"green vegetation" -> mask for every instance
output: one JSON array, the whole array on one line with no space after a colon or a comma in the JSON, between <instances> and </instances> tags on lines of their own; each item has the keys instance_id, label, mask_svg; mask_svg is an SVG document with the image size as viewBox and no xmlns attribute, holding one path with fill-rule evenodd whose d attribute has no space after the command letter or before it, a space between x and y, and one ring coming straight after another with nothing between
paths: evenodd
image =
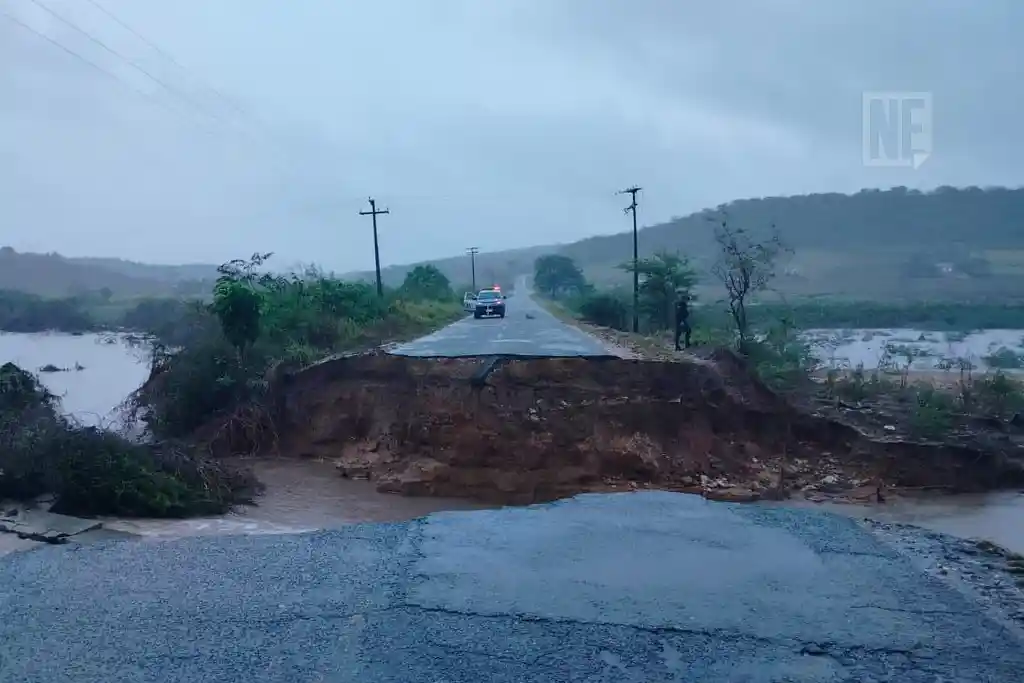
<instances>
[{"instance_id":1,"label":"green vegetation","mask_svg":"<svg viewBox=\"0 0 1024 683\"><path fill-rule=\"evenodd\" d=\"M80 514L167 517L223 512L233 504L247 500L255 489L255 482L243 473L197 456L191 448L178 444L147 445L130 442L111 432L78 426L59 415L57 399L44 389L35 377L10 363L0 366L0 498L29 499L44 493L57 495L55 510Z\"/></svg>"},{"instance_id":2,"label":"green vegetation","mask_svg":"<svg viewBox=\"0 0 1024 683\"><path fill-rule=\"evenodd\" d=\"M199 301L166 298L104 301L92 296L80 296L61 298L48 298L13 290L0 290L0 331L26 333L49 331L73 332L108 331L122 329L135 331L150 330L163 326L173 326L179 324L192 311L203 308Z\"/></svg>"},{"instance_id":3,"label":"green vegetation","mask_svg":"<svg viewBox=\"0 0 1024 683\"><path fill-rule=\"evenodd\" d=\"M572 260L567 257L559 255L545 255L537 258L534 265L534 275L533 279L534 287L539 291L554 299L570 295L581 295L587 293L587 284L582 272Z\"/></svg>"},{"instance_id":4,"label":"green vegetation","mask_svg":"<svg viewBox=\"0 0 1024 683\"><path fill-rule=\"evenodd\" d=\"M73 298L61 299L47 299L17 291L0 290L0 331L15 332L35 332L53 329L70 332L82 332L95 329L97 325L95 319L87 313L79 300Z\"/></svg>"},{"instance_id":5,"label":"green vegetation","mask_svg":"<svg viewBox=\"0 0 1024 683\"><path fill-rule=\"evenodd\" d=\"M379 298L372 284L342 281L312 270L300 276L281 277L258 271L269 254L255 254L251 259L234 261L220 267L212 304L204 315L197 316L185 336L172 345L163 340L155 350L152 377L133 398L132 405L157 438L186 438L202 427L227 437L232 452L251 452L271 444L277 429L274 406L274 379L278 370L310 363L332 354L377 345L384 341L406 339L431 331L464 315L460 304L442 273L425 269L410 274L403 285Z\"/></svg>"},{"instance_id":6,"label":"green vegetation","mask_svg":"<svg viewBox=\"0 0 1024 683\"><path fill-rule=\"evenodd\" d=\"M638 308L639 314L649 326L658 329L670 329L674 324L674 303L681 292L692 297L692 289L698 279L695 272L686 258L677 254L659 252L652 257L639 259L635 267L632 262L621 264L620 268L632 274L635 270L639 277L638 298L639 304Z\"/></svg>"},{"instance_id":7,"label":"green vegetation","mask_svg":"<svg viewBox=\"0 0 1024 683\"><path fill-rule=\"evenodd\" d=\"M1002 346L1001 348L982 358L989 367L1003 370L1018 369L1024 368L1024 354Z\"/></svg>"},{"instance_id":8,"label":"green vegetation","mask_svg":"<svg viewBox=\"0 0 1024 683\"><path fill-rule=\"evenodd\" d=\"M58 495L57 510L71 513L158 516L181 516L221 512L250 496L256 484L249 475L226 465L220 456L251 452L273 443L278 427L279 381L285 368L302 366L333 354L423 334L464 315L444 276L425 268L380 299L371 284L345 282L312 270L285 278L259 271L270 254L258 254L220 266L211 304L156 301L141 302L129 310L137 325L153 335L151 379L127 402L128 412L148 425L153 444L133 443L111 432L78 426L60 416L56 399L49 395L34 376L9 363L0 369L0 498L28 499L46 491Z\"/></svg>"},{"instance_id":9,"label":"green vegetation","mask_svg":"<svg viewBox=\"0 0 1024 683\"><path fill-rule=\"evenodd\" d=\"M1024 329L1024 304L936 302L892 303L814 299L780 303L751 303L744 308L748 324L754 330L765 330L782 319L799 329L875 329L908 328L917 330L949 332L948 341L961 341L968 331L988 329ZM624 287L598 289L590 285L583 296L563 298L564 302L584 320L593 324L626 330L632 309L632 291ZM730 326L732 318L727 301L698 302L692 310L691 320L696 329L704 328L719 329ZM650 316L648 305L641 301L641 329L649 332L669 327Z\"/></svg>"}]
</instances>

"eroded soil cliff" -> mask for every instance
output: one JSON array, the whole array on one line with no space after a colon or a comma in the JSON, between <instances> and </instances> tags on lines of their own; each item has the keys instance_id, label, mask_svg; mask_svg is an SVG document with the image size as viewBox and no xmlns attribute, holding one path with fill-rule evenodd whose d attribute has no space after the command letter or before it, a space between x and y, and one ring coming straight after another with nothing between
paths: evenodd
<instances>
[{"instance_id":1,"label":"eroded soil cliff","mask_svg":"<svg viewBox=\"0 0 1024 683\"><path fill-rule=\"evenodd\" d=\"M380 490L411 495L461 496L508 504L541 502L582 492L637 487L654 487L705 493L711 497L737 499L785 496L794 491L874 497L884 487L938 487L954 490L976 490L1024 485L1018 438L1002 442L925 444L868 434L840 420L799 409L758 382L737 356L722 350L707 359L679 362L603 359L417 359L378 353L331 360L280 378L277 429L282 453L336 459L343 475L375 480Z\"/></svg>"}]
</instances>

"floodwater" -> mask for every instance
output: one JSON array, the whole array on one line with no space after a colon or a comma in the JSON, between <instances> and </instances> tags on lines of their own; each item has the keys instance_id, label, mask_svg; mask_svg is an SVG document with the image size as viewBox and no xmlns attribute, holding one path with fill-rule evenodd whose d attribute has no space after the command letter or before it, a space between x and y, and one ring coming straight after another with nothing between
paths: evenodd
<instances>
[{"instance_id":1,"label":"floodwater","mask_svg":"<svg viewBox=\"0 0 1024 683\"><path fill-rule=\"evenodd\" d=\"M60 398L64 412L91 426L112 426L117 424L116 408L146 380L150 368L143 351L131 348L115 335L86 334L79 336L53 333L25 334L0 333L0 364L12 362L27 371L36 373L48 390ZM39 372L40 368L49 365L68 370L59 372Z\"/></svg>"},{"instance_id":2,"label":"floodwater","mask_svg":"<svg viewBox=\"0 0 1024 683\"><path fill-rule=\"evenodd\" d=\"M999 493L909 497L892 500L882 504L867 505L827 502L817 503L806 501L785 501L784 506L817 509L857 518L868 518L884 522L913 525L963 538L984 538L1015 552L1024 554L1024 492L999 492Z\"/></svg>"},{"instance_id":3,"label":"floodwater","mask_svg":"<svg viewBox=\"0 0 1024 683\"><path fill-rule=\"evenodd\" d=\"M984 358L1004 348L1019 355L1024 355L1024 331L1000 329L978 331L967 334L950 332L931 332L913 329L858 329L838 330L818 329L805 331L805 336L817 358L827 364L856 366L861 364L867 369L876 369L889 354L897 364L905 365L906 350L911 350L914 354L911 370L932 371L943 360L963 359L970 362L975 369L982 371L990 369Z\"/></svg>"},{"instance_id":4,"label":"floodwater","mask_svg":"<svg viewBox=\"0 0 1024 683\"><path fill-rule=\"evenodd\" d=\"M378 493L371 482L343 479L332 463L324 461L281 459L252 459L241 463L251 467L259 480L267 484L267 489L254 506L242 506L230 513L216 517L179 520L141 520L107 519L103 525L107 528L154 538L171 538L185 536L242 534L293 533L334 528L352 523L401 521L420 517L437 511L480 509L484 506L461 500L438 498L416 498Z\"/></svg>"},{"instance_id":5,"label":"floodwater","mask_svg":"<svg viewBox=\"0 0 1024 683\"><path fill-rule=\"evenodd\" d=\"M378 493L370 482L342 480L330 462L260 459L247 462L268 488L254 505L215 518L182 520L105 520L106 527L155 539L195 535L281 533L321 529L361 522L406 520L442 510L477 509L477 504L452 499L412 498ZM42 381L61 398L65 411L87 424L114 424L114 408L144 381L149 369L142 354L98 335L75 336L58 334L27 335L0 334L0 364L11 361L33 372L46 364L70 368L80 365L83 370L41 374ZM967 538L986 538L1024 554L1024 495L1000 493L977 496L949 496L940 498L906 499L879 506L791 503L840 513L916 525ZM975 349L1020 339L1020 331L1013 331L1013 337L994 330L969 343ZM0 552L22 546L14 537L0 533ZM884 337L894 341L915 336L913 331L903 330ZM864 331L854 339L865 339Z\"/></svg>"}]
</instances>

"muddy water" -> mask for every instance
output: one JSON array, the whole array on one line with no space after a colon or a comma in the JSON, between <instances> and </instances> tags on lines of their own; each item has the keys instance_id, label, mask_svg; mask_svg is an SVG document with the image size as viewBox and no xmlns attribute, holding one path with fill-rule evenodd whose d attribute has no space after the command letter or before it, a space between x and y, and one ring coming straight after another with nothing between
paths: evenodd
<instances>
[{"instance_id":1,"label":"muddy water","mask_svg":"<svg viewBox=\"0 0 1024 683\"><path fill-rule=\"evenodd\" d=\"M47 365L69 369L65 372L39 373L39 377L48 390L60 398L63 410L85 424L96 426L111 426L117 422L116 407L145 381L150 369L142 351L131 349L116 337L108 335L87 334L79 336L52 333L30 334L16 334L0 333L0 363L13 362L26 371L35 372Z\"/></svg>"},{"instance_id":2,"label":"muddy water","mask_svg":"<svg viewBox=\"0 0 1024 683\"><path fill-rule=\"evenodd\" d=\"M909 497L888 501L883 504L863 505L825 502L787 501L780 504L790 507L819 509L858 518L870 518L878 521L913 525L963 538L985 538L1015 552L1024 554L1024 493L1014 492L999 493Z\"/></svg>"},{"instance_id":3,"label":"muddy water","mask_svg":"<svg viewBox=\"0 0 1024 683\"><path fill-rule=\"evenodd\" d=\"M342 479L332 463L321 461L302 461L274 459L244 461L268 487L255 506L243 506L232 512L218 517L181 520L137 520L107 519L104 524L108 528L154 538L167 538L202 535L289 533L327 529L354 523L398 521L412 519L437 511L480 509L484 506L460 500L439 498L414 498L378 493L370 482Z\"/></svg>"},{"instance_id":4,"label":"muddy water","mask_svg":"<svg viewBox=\"0 0 1024 683\"><path fill-rule=\"evenodd\" d=\"M330 528L358 522L406 520L441 510L480 508L475 504L457 500L430 498L409 498L377 493L371 483L343 480L328 462L259 460L250 462L258 476L268 487L256 506L243 507L229 514L207 519L175 520L106 520L109 528L157 539L196 535L281 533ZM41 375L48 388L62 396L65 411L90 424L110 424L113 408L144 381L148 369L140 356L121 345L110 345L98 336L0 334L0 363L12 361L31 371L48 364L64 367L84 366L82 371ZM913 524L960 536L987 538L1024 554L1024 495L996 494L989 495L901 500L880 506L791 503L787 505L821 507L842 514ZM0 534L0 553L32 545L5 534Z\"/></svg>"}]
</instances>

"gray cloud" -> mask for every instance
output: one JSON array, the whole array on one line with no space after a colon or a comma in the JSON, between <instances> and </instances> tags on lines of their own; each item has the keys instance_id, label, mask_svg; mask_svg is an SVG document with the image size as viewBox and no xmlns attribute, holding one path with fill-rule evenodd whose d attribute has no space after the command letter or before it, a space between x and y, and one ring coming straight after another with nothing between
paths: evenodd
<instances>
[{"instance_id":1,"label":"gray cloud","mask_svg":"<svg viewBox=\"0 0 1024 683\"><path fill-rule=\"evenodd\" d=\"M1018 123L1023 93L1014 72L1022 60L1015 29L1024 23L1024 6L1011 0L922 2L778 0L771 2L682 3L677 0L471 0L283 3L273 0L98 1L189 68L182 72L83 0L42 0L169 85L173 94L25 0L0 0L1 8L119 76L119 84L0 16L0 241L21 249L111 255L157 262L221 260L258 250L275 250L284 262L313 261L345 271L373 263L368 221L357 215L371 192L394 213L381 221L383 259L389 264L452 254L473 243L485 250L566 241L627 227L615 189L637 182L645 186L641 216L651 223L735 198L896 185L1021 184ZM861 93L866 90L930 91L934 96L934 154L920 170L865 168L861 160ZM239 112L193 78L195 74L242 104Z\"/></svg>"}]
</instances>

